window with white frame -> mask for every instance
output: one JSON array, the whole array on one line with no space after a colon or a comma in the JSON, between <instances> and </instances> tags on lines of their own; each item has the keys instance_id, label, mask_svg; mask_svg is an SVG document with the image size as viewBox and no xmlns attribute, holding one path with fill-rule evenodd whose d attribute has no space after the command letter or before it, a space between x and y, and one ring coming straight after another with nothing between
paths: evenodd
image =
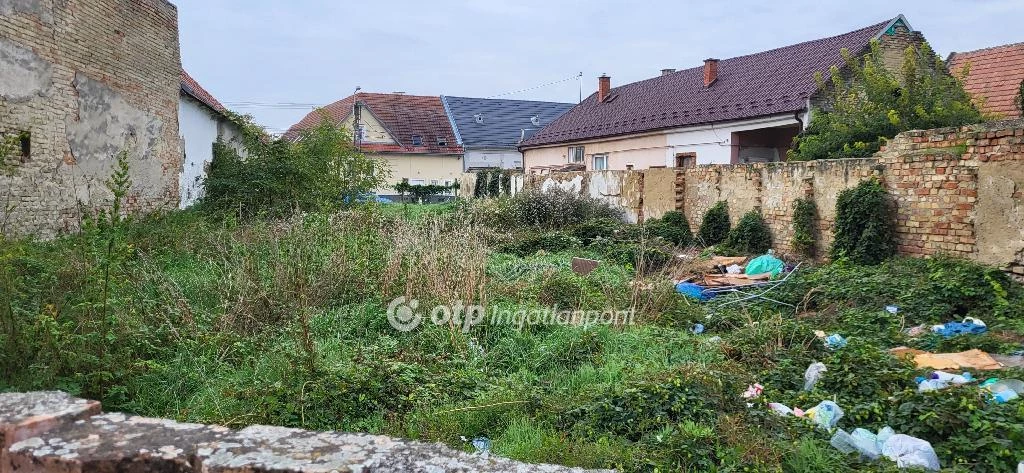
<instances>
[{"instance_id":1,"label":"window with white frame","mask_svg":"<svg viewBox=\"0 0 1024 473\"><path fill-rule=\"evenodd\" d=\"M608 170L608 155L593 155L593 170Z\"/></svg>"},{"instance_id":2,"label":"window with white frame","mask_svg":"<svg viewBox=\"0 0 1024 473\"><path fill-rule=\"evenodd\" d=\"M584 163L584 146L569 146L567 156L568 158L568 163Z\"/></svg>"}]
</instances>

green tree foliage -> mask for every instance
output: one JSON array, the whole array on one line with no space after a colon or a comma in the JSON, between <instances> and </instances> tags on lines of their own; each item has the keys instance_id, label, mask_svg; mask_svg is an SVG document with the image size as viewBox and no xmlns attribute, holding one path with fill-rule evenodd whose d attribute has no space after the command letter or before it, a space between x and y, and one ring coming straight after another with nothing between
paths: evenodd
<instances>
[{"instance_id":1,"label":"green tree foliage","mask_svg":"<svg viewBox=\"0 0 1024 473\"><path fill-rule=\"evenodd\" d=\"M831 254L834 259L847 258L856 263L869 265L879 263L896 254L895 215L895 207L881 183L873 178L862 182L853 188L842 191L839 195L836 206L835 237Z\"/></svg>"},{"instance_id":2,"label":"green tree foliage","mask_svg":"<svg viewBox=\"0 0 1024 473\"><path fill-rule=\"evenodd\" d=\"M706 212L703 218L699 231L699 236L703 243L709 246L717 244L725 240L727 237L731 226L729 218L727 201L719 201Z\"/></svg>"},{"instance_id":3,"label":"green tree foliage","mask_svg":"<svg viewBox=\"0 0 1024 473\"><path fill-rule=\"evenodd\" d=\"M812 199L807 198L797 199L794 205L793 227L794 233L791 244L793 248L797 253L809 258L815 258L817 251L817 224L818 218L816 205Z\"/></svg>"},{"instance_id":4,"label":"green tree foliage","mask_svg":"<svg viewBox=\"0 0 1024 473\"><path fill-rule=\"evenodd\" d=\"M404 197L407 193L411 196L414 202L422 202L432 196L455 190L459 188L459 184L457 181L448 185L437 185L431 184L427 185L417 184L410 184L407 178L403 178L402 181L393 186L394 190Z\"/></svg>"},{"instance_id":5,"label":"green tree foliage","mask_svg":"<svg viewBox=\"0 0 1024 473\"><path fill-rule=\"evenodd\" d=\"M770 231L758 210L751 210L742 217L735 228L731 230L723 243L724 247L734 252L742 254L764 254L771 248L772 240Z\"/></svg>"},{"instance_id":6,"label":"green tree foliage","mask_svg":"<svg viewBox=\"0 0 1024 473\"><path fill-rule=\"evenodd\" d=\"M237 212L244 218L260 215L280 216L295 210L333 210L357 197L383 185L390 172L385 162L359 153L352 145L350 132L325 115L320 124L303 131L295 142L282 139L272 140L246 117L236 117L243 130L243 146L246 156L242 157L228 144L220 142L214 145L214 158L205 182L206 194L201 202L205 207L218 210Z\"/></svg>"},{"instance_id":7,"label":"green tree foliage","mask_svg":"<svg viewBox=\"0 0 1024 473\"><path fill-rule=\"evenodd\" d=\"M877 152L884 141L903 131L961 125L980 122L983 118L964 89L960 81L946 72L945 64L926 43L906 48L901 71L894 72L886 69L877 41L873 41L869 52L860 58L854 57L847 50L842 51L846 64L844 68L832 67L830 81L825 81L820 74L816 76L824 101L823 106L814 109L808 129L795 139L789 158L799 160L828 159L865 157Z\"/></svg>"}]
</instances>

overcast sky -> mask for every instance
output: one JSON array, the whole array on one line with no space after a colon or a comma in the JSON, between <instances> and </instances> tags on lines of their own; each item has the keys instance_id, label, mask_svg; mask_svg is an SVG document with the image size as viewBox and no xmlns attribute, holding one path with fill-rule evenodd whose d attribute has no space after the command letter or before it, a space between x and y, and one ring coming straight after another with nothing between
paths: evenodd
<instances>
[{"instance_id":1,"label":"overcast sky","mask_svg":"<svg viewBox=\"0 0 1024 473\"><path fill-rule=\"evenodd\" d=\"M578 102L581 84L573 77L581 72L584 98L596 89L598 74L609 73L614 86L655 76L661 69L698 67L706 57L728 58L851 31L904 14L913 28L921 31L940 55L1023 41L1019 23L1024 16L1024 0L844 0L839 2L742 0L723 1L497 0L171 0L178 6L182 64L205 88L236 111L250 114L273 131L285 130L312 109L308 104L327 104L351 94L357 85L367 92L403 91L412 94L510 98ZM283 109L279 103L305 104ZM253 102L261 105L243 107L239 102Z\"/></svg>"}]
</instances>

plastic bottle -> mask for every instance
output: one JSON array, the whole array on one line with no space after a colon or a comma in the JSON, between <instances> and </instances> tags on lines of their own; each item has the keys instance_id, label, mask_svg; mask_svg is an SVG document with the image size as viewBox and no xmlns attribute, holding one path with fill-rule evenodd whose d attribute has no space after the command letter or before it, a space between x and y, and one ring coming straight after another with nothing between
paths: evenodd
<instances>
[{"instance_id":1,"label":"plastic bottle","mask_svg":"<svg viewBox=\"0 0 1024 473\"><path fill-rule=\"evenodd\" d=\"M940 371L936 371L932 373L931 379L938 380L956 385L965 384L974 380L971 373L965 372L961 375Z\"/></svg>"}]
</instances>

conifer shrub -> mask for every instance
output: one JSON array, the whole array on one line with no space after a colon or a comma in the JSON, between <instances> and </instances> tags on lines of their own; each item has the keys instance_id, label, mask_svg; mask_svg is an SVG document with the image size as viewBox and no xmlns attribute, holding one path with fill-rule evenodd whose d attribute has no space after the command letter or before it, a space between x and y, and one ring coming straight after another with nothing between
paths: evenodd
<instances>
[{"instance_id":1,"label":"conifer shrub","mask_svg":"<svg viewBox=\"0 0 1024 473\"><path fill-rule=\"evenodd\" d=\"M730 231L722 245L732 252L742 254L764 254L771 248L772 242L771 234L759 210L751 210L742 217L735 228Z\"/></svg>"},{"instance_id":2,"label":"conifer shrub","mask_svg":"<svg viewBox=\"0 0 1024 473\"><path fill-rule=\"evenodd\" d=\"M808 258L814 258L817 253L817 222L818 218L816 205L812 199L806 198L796 199L794 206L793 226L794 234L791 243L793 249L797 253Z\"/></svg>"},{"instance_id":3,"label":"conifer shrub","mask_svg":"<svg viewBox=\"0 0 1024 473\"><path fill-rule=\"evenodd\" d=\"M728 211L728 204L724 201L719 201L710 208L704 215L699 231L699 236L703 244L710 246L720 243L727 238L730 228L730 223Z\"/></svg>"},{"instance_id":4,"label":"conifer shrub","mask_svg":"<svg viewBox=\"0 0 1024 473\"><path fill-rule=\"evenodd\" d=\"M846 258L855 263L868 265L877 264L896 254L897 247L895 229L895 206L879 180L872 178L840 193L836 205L835 238L831 252L832 259Z\"/></svg>"},{"instance_id":5,"label":"conifer shrub","mask_svg":"<svg viewBox=\"0 0 1024 473\"><path fill-rule=\"evenodd\" d=\"M693 239L693 235L690 229L689 224L684 214L679 211L669 211L659 219L655 219L647 222L648 228L653 235L664 238L667 241L677 246L683 247L689 245Z\"/></svg>"}]
</instances>

